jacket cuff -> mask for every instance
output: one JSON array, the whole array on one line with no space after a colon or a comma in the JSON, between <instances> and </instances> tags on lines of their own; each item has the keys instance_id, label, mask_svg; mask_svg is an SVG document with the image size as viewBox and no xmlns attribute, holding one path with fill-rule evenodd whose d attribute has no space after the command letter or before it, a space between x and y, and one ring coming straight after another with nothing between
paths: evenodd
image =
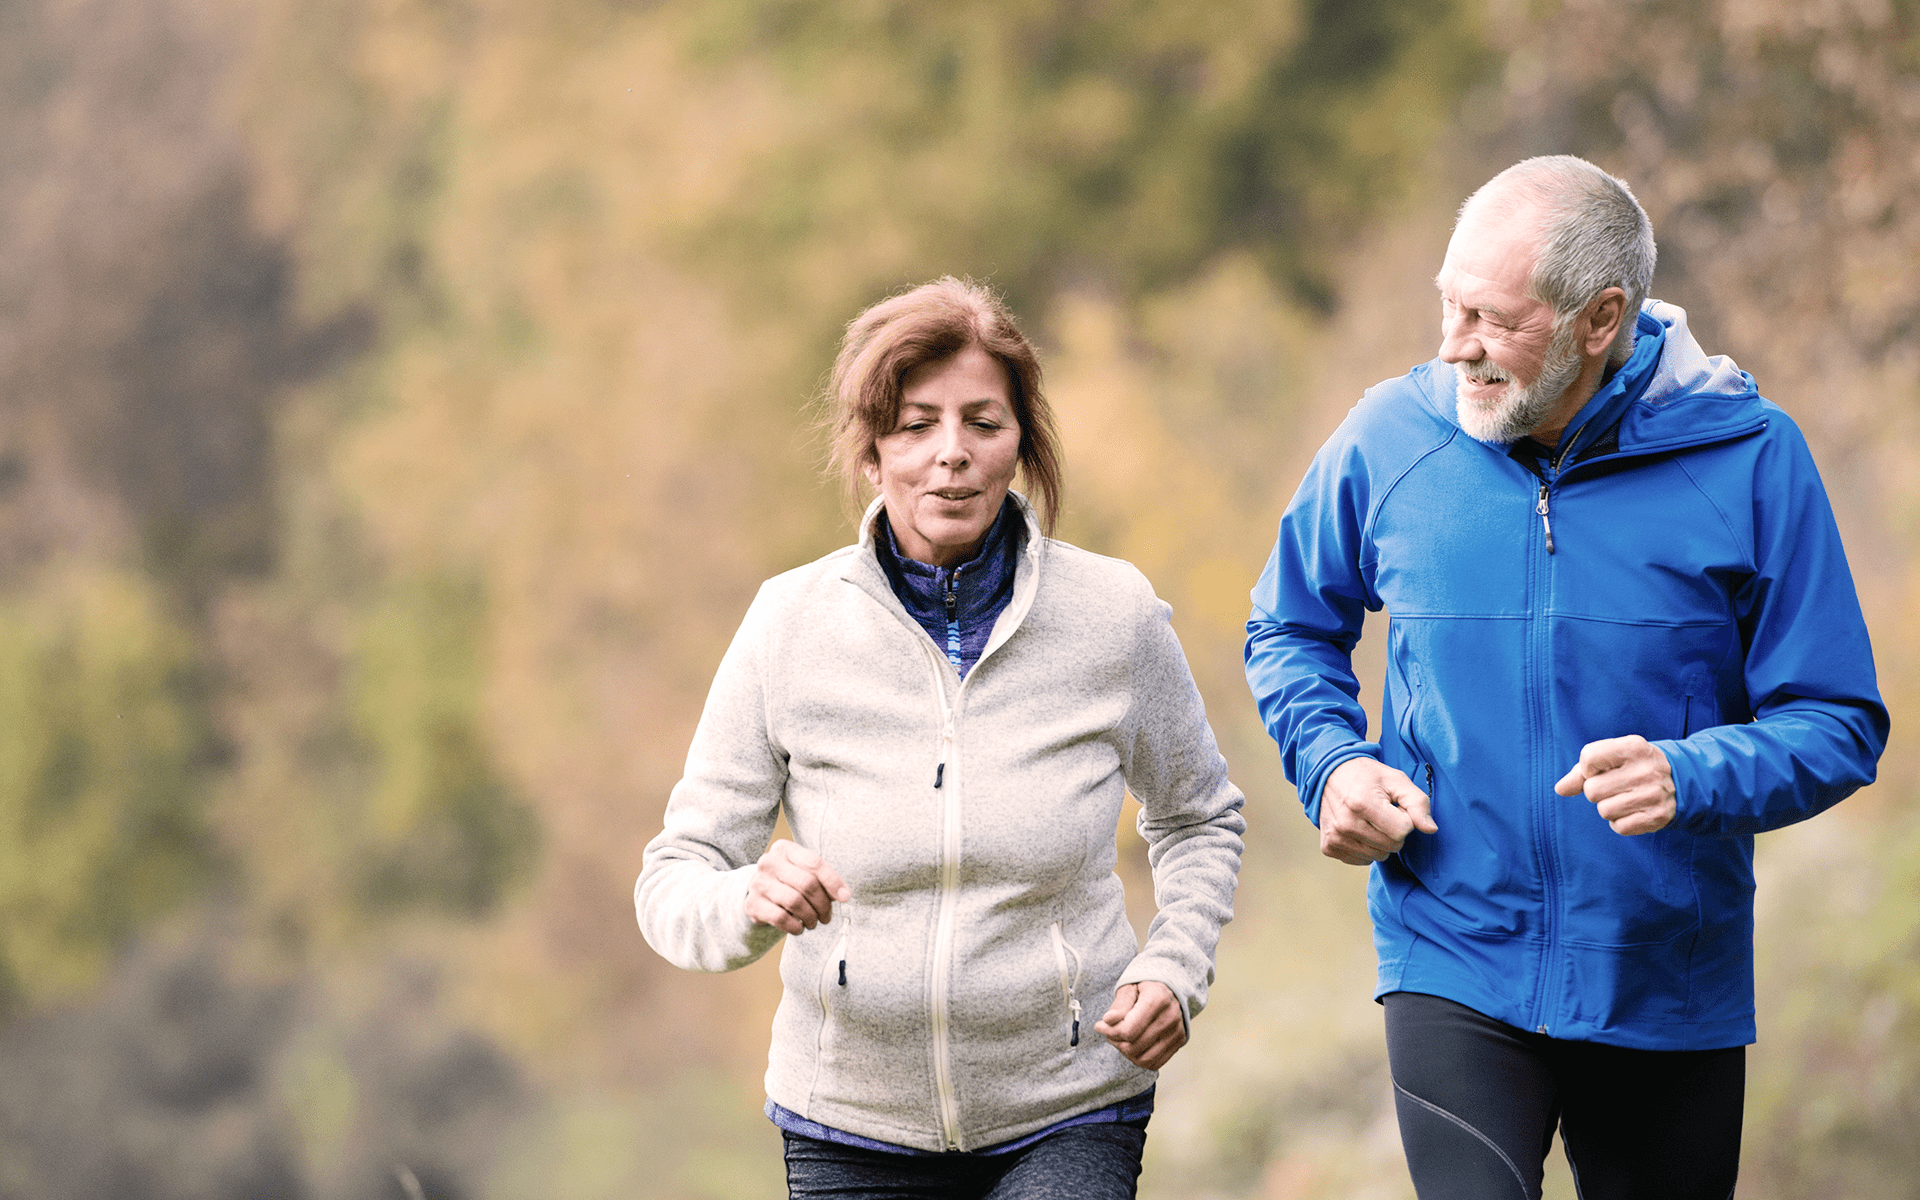
<instances>
[{"instance_id":1,"label":"jacket cuff","mask_svg":"<svg viewBox=\"0 0 1920 1200\"><path fill-rule=\"evenodd\" d=\"M1143 955L1136 958L1122 973L1116 982L1116 989L1121 986L1146 982L1157 982L1168 988L1174 997L1182 1019L1184 1033L1191 1038L1191 1020L1206 1004L1206 990L1204 985L1195 993L1177 981L1182 974L1168 960Z\"/></svg>"},{"instance_id":2,"label":"jacket cuff","mask_svg":"<svg viewBox=\"0 0 1920 1200\"><path fill-rule=\"evenodd\" d=\"M1669 766L1675 795L1675 814L1670 827L1699 836L1725 836L1725 831L1710 827L1716 825L1710 783L1705 779L1688 747L1680 740L1666 739L1651 742L1665 757Z\"/></svg>"},{"instance_id":3,"label":"jacket cuff","mask_svg":"<svg viewBox=\"0 0 1920 1200\"><path fill-rule=\"evenodd\" d=\"M729 969L755 961L786 936L784 932L772 926L756 924L746 914L747 888L757 864L749 864L728 873L726 899L734 919L740 945L744 947L744 953Z\"/></svg>"},{"instance_id":4,"label":"jacket cuff","mask_svg":"<svg viewBox=\"0 0 1920 1200\"><path fill-rule=\"evenodd\" d=\"M1317 760L1300 789L1299 797L1309 820L1318 828L1322 794L1327 778L1339 765L1353 758L1368 757L1382 762L1383 751L1377 742L1354 741L1328 753Z\"/></svg>"}]
</instances>

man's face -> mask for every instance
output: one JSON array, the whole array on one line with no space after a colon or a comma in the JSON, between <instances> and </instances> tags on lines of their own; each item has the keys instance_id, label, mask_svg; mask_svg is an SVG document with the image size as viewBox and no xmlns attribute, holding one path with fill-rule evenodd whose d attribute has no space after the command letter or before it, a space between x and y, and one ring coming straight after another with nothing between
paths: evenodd
<instances>
[{"instance_id":1,"label":"man's face","mask_svg":"<svg viewBox=\"0 0 1920 1200\"><path fill-rule=\"evenodd\" d=\"M1436 280L1442 301L1440 358L1456 367L1459 420L1469 436L1488 443L1507 444L1539 427L1580 373L1583 364L1576 343L1576 321L1556 331L1553 309L1528 294L1528 285L1541 243L1539 213L1529 205L1503 203L1499 199L1475 201L1459 222Z\"/></svg>"}]
</instances>

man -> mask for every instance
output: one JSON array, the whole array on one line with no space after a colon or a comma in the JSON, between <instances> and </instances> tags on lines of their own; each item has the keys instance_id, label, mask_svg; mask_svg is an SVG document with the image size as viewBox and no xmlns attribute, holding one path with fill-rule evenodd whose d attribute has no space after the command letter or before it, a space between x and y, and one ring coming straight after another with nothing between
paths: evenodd
<instances>
[{"instance_id":1,"label":"man","mask_svg":"<svg viewBox=\"0 0 1920 1200\"><path fill-rule=\"evenodd\" d=\"M1275 549L1254 592L1245 659L1251 688L1328 856L1372 867L1369 893L1402 1141L1422 1200L1537 1196L1556 1122L1584 1197L1726 1199L1737 1175L1746 1046L1753 1038L1751 835L1813 816L1871 780L1888 731L1864 625L1829 505L1799 430L1729 359L1704 355L1677 307L1645 299L1656 256L1649 221L1624 184L1578 158L1523 161L1491 181L1464 204L1438 277L1442 339L1438 359L1370 390L1321 451L1282 520ZM1391 613L1381 736L1369 742L1350 658L1367 610Z\"/></svg>"}]
</instances>

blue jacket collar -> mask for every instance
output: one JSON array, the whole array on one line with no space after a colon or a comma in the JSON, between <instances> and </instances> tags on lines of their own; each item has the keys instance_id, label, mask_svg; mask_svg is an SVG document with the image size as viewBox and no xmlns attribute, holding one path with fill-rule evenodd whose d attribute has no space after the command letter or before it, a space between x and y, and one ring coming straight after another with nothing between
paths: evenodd
<instances>
[{"instance_id":1,"label":"blue jacket collar","mask_svg":"<svg viewBox=\"0 0 1920 1200\"><path fill-rule=\"evenodd\" d=\"M1629 359L1609 376L1569 422L1557 445L1552 448L1552 457L1559 462L1576 461L1617 426L1630 405L1641 398L1653 378L1666 343L1667 327L1643 311L1637 315L1635 347Z\"/></svg>"},{"instance_id":2,"label":"blue jacket collar","mask_svg":"<svg viewBox=\"0 0 1920 1200\"><path fill-rule=\"evenodd\" d=\"M1608 378L1570 422L1555 455L1566 463L1617 452L1646 453L1708 443L1742 435L1764 426L1767 412L1751 377L1724 355L1707 356L1688 329L1686 312L1677 306L1650 298L1637 316L1635 350L1629 361ZM1455 426L1456 376L1452 368L1437 358L1426 364L1427 390L1436 409ZM1493 453L1507 452L1500 447L1487 447Z\"/></svg>"}]
</instances>

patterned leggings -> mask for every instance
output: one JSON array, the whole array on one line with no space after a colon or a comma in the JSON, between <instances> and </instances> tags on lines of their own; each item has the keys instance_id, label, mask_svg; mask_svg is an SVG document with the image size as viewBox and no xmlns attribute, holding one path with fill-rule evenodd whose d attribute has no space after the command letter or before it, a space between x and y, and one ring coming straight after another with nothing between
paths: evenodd
<instances>
[{"instance_id":1,"label":"patterned leggings","mask_svg":"<svg viewBox=\"0 0 1920 1200\"><path fill-rule=\"evenodd\" d=\"M1020 1150L994 1155L959 1153L921 1156L869 1150L783 1133L790 1200L858 1197L864 1200L1133 1200L1146 1136L1143 1124L1111 1123L1068 1127Z\"/></svg>"}]
</instances>

